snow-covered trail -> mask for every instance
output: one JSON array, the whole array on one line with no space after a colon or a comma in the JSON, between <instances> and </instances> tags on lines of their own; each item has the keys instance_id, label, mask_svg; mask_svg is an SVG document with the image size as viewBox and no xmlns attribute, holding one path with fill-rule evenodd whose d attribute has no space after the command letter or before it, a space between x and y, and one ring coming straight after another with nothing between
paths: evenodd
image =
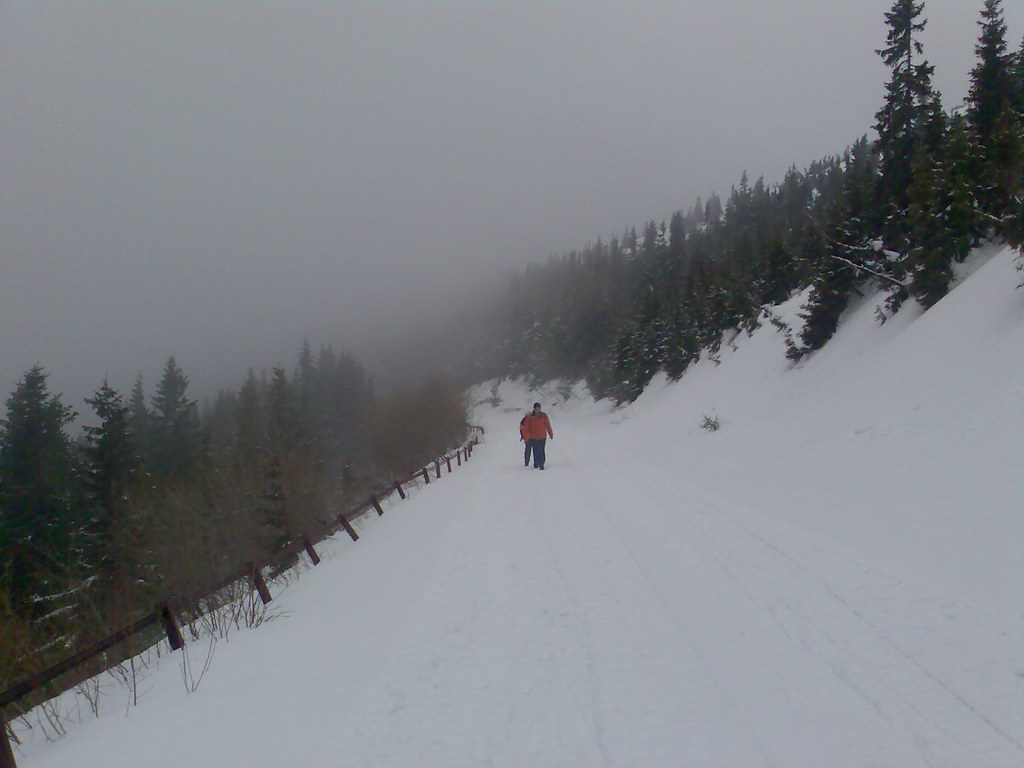
<instances>
[{"instance_id":1,"label":"snow-covered trail","mask_svg":"<svg viewBox=\"0 0 1024 768\"><path fill-rule=\"evenodd\" d=\"M480 502L450 530L410 631L413 641L379 689L358 730L365 730L364 751L352 764L408 765L411 760L427 765L625 766L630 765L769 765L757 740L736 728L734 707L707 669L685 623L680 622L602 509L599 497L586 487L587 475L570 464L557 462L543 474L507 461L515 453L510 456L481 447L475 455L474 478L462 481L476 485Z\"/></svg>"},{"instance_id":2,"label":"snow-covered trail","mask_svg":"<svg viewBox=\"0 0 1024 768\"><path fill-rule=\"evenodd\" d=\"M748 509L723 504L638 457L645 454L616 447L613 441L597 444L568 435L566 451L573 465L581 466L595 524L618 531L618 539L645 576L649 588L680 627L682 638L714 682L714 694L729 705L730 718L761 750L765 765L1013 765L1023 759L1016 682L1006 667L991 662L1015 655L1014 638L969 606L939 597L918 581L851 559L846 549ZM965 648L979 652L967 670L963 666Z\"/></svg>"},{"instance_id":3,"label":"snow-covered trail","mask_svg":"<svg viewBox=\"0 0 1024 768\"><path fill-rule=\"evenodd\" d=\"M99 719L88 717L54 745L35 739L18 755L21 768L229 766L427 767L804 768L1017 768L1024 764L1020 481L1024 314L1011 253L976 259L977 272L925 315L902 314L879 329L869 299L853 309L838 337L802 368L788 366L779 334L769 327L689 369L679 384L655 382L637 403L620 410L554 389L537 393L514 381L477 389L475 397L502 401L475 409L487 435L469 465L360 521L361 541L340 537L322 547L324 560L274 600L288 615L222 643L199 689L184 693L176 653L145 679L140 706L126 708L112 689ZM524 467L516 424L535 398L552 414L555 433L544 473ZM696 425L709 407L723 415L723 430L710 436ZM201 640L187 649L200 667L207 648ZM969 366L947 352L953 342L972 356Z\"/></svg>"},{"instance_id":4,"label":"snow-covered trail","mask_svg":"<svg viewBox=\"0 0 1024 768\"><path fill-rule=\"evenodd\" d=\"M361 542L334 541L330 558L283 594L292 615L230 641L195 694L144 704L113 725L121 736L112 751L109 719L84 723L57 745L33 745L21 766L138 766L179 766L182 750L197 766L311 764L330 766L681 766L733 768L847 766L1014 766L1024 755L1013 718L1013 684L999 692L999 669L963 668L968 632L998 637L965 608L912 588L903 579L851 560L845 552L788 525L719 502L649 462L645 454L616 443L612 425L590 412L557 414L545 473L523 467L514 434L517 417L494 409L483 417L489 433L468 467L389 507L384 518L366 518ZM165 699L176 671L172 666L152 681Z\"/></svg>"},{"instance_id":5,"label":"snow-covered trail","mask_svg":"<svg viewBox=\"0 0 1024 768\"><path fill-rule=\"evenodd\" d=\"M612 430L564 415L544 473L522 467L513 437L515 418L493 416L491 444L480 447L460 493L474 501L448 526L401 651L361 713L352 765L423 765L660 766L903 766L1016 765L1024 754L1013 716L1015 687L1010 679L998 691L998 669L981 669L1000 639L997 631L967 607L938 597L903 577L851 559L842 549L778 521L761 521L756 511L727 508L615 442ZM961 669L966 644L977 639L989 645L973 669Z\"/></svg>"}]
</instances>

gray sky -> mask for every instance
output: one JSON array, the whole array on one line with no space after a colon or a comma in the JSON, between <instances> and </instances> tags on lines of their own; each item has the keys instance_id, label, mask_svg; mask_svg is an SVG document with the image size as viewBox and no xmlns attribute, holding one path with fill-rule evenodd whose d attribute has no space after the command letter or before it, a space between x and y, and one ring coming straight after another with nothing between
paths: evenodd
<instances>
[{"instance_id":1,"label":"gray sky","mask_svg":"<svg viewBox=\"0 0 1024 768\"><path fill-rule=\"evenodd\" d=\"M38 361L51 370L51 386L77 402L109 375L113 386L126 390L140 371L151 388L167 355L174 354L194 383L194 396L239 384L247 366L291 365L302 338L361 350L374 340L403 334L428 312L456 304L473 280L668 216L714 190L725 194L743 171L778 181L787 167L840 151L871 126L887 74L873 51L884 43L886 0L603 2L188 2L7 1L0 8L0 396L6 398L25 369ZM947 106L963 99L973 58L981 0L927 0L926 51ZM1016 48L1024 28L1024 3L1008 2L1009 39Z\"/></svg>"}]
</instances>

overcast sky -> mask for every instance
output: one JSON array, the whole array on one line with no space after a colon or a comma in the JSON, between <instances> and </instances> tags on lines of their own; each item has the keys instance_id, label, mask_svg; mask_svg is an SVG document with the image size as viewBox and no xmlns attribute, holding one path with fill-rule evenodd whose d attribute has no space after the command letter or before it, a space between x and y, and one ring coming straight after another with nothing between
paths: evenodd
<instances>
[{"instance_id":1,"label":"overcast sky","mask_svg":"<svg viewBox=\"0 0 1024 768\"><path fill-rule=\"evenodd\" d=\"M469 281L665 217L716 189L724 195L744 171L778 181L788 166L836 153L871 127L887 75L874 51L884 43L887 0L603 2L303 2L6 0L0 7L0 392L5 399L25 369L39 361L51 372L51 386L76 400L92 392L105 376L124 390L141 371L151 388L167 355L176 355L200 394L239 384L247 366L291 365L302 339L359 349L385 332L416 324L424 306L451 305ZM982 0L927 0L926 51L947 107L964 98ZM1006 10L1011 46L1018 47L1024 27L1024 3L1010 1Z\"/></svg>"}]
</instances>

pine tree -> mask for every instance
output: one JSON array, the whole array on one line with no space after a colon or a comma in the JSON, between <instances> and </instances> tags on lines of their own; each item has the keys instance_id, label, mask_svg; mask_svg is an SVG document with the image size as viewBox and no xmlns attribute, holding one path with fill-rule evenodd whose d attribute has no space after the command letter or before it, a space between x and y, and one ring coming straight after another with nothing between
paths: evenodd
<instances>
[{"instance_id":1,"label":"pine tree","mask_svg":"<svg viewBox=\"0 0 1024 768\"><path fill-rule=\"evenodd\" d=\"M913 180L913 167L922 139L922 126L926 123L927 107L934 99L930 79L934 68L924 60L918 61L924 50L917 36L925 28L926 20L919 20L924 4L908 0L894 0L891 10L884 15L889 28L886 47L877 51L891 72L884 104L876 114L877 149L880 159L881 181L881 199L887 210L887 231L890 241L897 246L905 231L903 220L909 206L908 191Z\"/></svg>"},{"instance_id":2,"label":"pine tree","mask_svg":"<svg viewBox=\"0 0 1024 768\"><path fill-rule=\"evenodd\" d=\"M684 305L679 305L668 316L666 324L666 337L664 341L665 352L663 366L666 374L674 380L682 376L689 364L698 358L700 347L698 343L692 320Z\"/></svg>"},{"instance_id":3,"label":"pine tree","mask_svg":"<svg viewBox=\"0 0 1024 768\"><path fill-rule=\"evenodd\" d=\"M312 432L312 426L315 421L315 415L313 411L313 405L315 382L315 361L308 339L304 339L298 359L298 364L295 379L298 392L298 404L302 418L307 429Z\"/></svg>"},{"instance_id":4,"label":"pine tree","mask_svg":"<svg viewBox=\"0 0 1024 768\"><path fill-rule=\"evenodd\" d=\"M1015 81L1015 57L1007 52L1006 29L1000 0L986 0L979 24L982 29L975 51L979 59L972 71L967 113L982 151L983 161L978 180L978 197L982 212L988 216L996 234L1013 236L1006 231L1019 212L1024 144L1021 115L1018 111L1019 86Z\"/></svg>"},{"instance_id":5,"label":"pine tree","mask_svg":"<svg viewBox=\"0 0 1024 768\"><path fill-rule=\"evenodd\" d=\"M140 470L138 454L129 425L129 407L123 404L121 395L105 380L93 397L85 399L100 419L100 425L84 427L85 436L86 477L94 510L88 529L92 539L90 545L96 551L93 558L99 567L106 568L112 564L111 540L115 530L122 522L128 505L130 488L137 478Z\"/></svg>"},{"instance_id":6,"label":"pine tree","mask_svg":"<svg viewBox=\"0 0 1024 768\"><path fill-rule=\"evenodd\" d=\"M802 347L792 347L787 356L793 359L823 346L833 334L853 292L874 274L889 274L895 268L879 256L875 245L879 206L874 192L878 178L878 160L866 138L854 143L840 161L823 165L820 174L829 191L822 195L814 209L812 219L802 228L799 259L810 271L812 291L801 315L805 322L801 334Z\"/></svg>"},{"instance_id":7,"label":"pine tree","mask_svg":"<svg viewBox=\"0 0 1024 768\"><path fill-rule=\"evenodd\" d=\"M720 198L717 193L712 193L705 206L704 221L709 227L713 227L719 222L723 212L723 207Z\"/></svg>"},{"instance_id":8,"label":"pine tree","mask_svg":"<svg viewBox=\"0 0 1024 768\"><path fill-rule=\"evenodd\" d=\"M848 305L851 295L871 274L861 268L870 260L865 256L872 252L864 227L863 212L852 207L861 199L857 192L863 184L863 176L871 166L871 156L860 154L848 156L841 196L832 201L822 215L823 222L814 222L805 243L805 255L815 266L811 292L800 316L805 321L800 336L803 347L789 351L788 357L795 358L822 347L835 333L841 315Z\"/></svg>"},{"instance_id":9,"label":"pine tree","mask_svg":"<svg viewBox=\"0 0 1024 768\"><path fill-rule=\"evenodd\" d=\"M1006 218L1004 233L1006 240L1017 248L1019 252L1024 252L1024 179L1022 179L1016 196L1017 210ZM1019 126L1024 124L1024 38L1014 57L1012 72L1012 80L1014 84L1015 102ZM1024 264L1020 259L1017 264Z\"/></svg>"},{"instance_id":10,"label":"pine tree","mask_svg":"<svg viewBox=\"0 0 1024 768\"><path fill-rule=\"evenodd\" d=\"M266 524L276 537L275 549L286 545L290 539L288 520L288 505L287 470L301 441L301 429L294 395L283 368L274 367L268 391L267 416L268 459L262 506L262 514Z\"/></svg>"},{"instance_id":11,"label":"pine tree","mask_svg":"<svg viewBox=\"0 0 1024 768\"><path fill-rule=\"evenodd\" d=\"M687 229L691 231L702 227L705 222L705 210L703 201L701 197L697 196L694 206L690 210L685 217L685 224Z\"/></svg>"},{"instance_id":12,"label":"pine tree","mask_svg":"<svg viewBox=\"0 0 1024 768\"><path fill-rule=\"evenodd\" d=\"M274 367L267 397L267 434L271 451L275 453L285 453L304 441L296 396L283 368Z\"/></svg>"},{"instance_id":13,"label":"pine tree","mask_svg":"<svg viewBox=\"0 0 1024 768\"><path fill-rule=\"evenodd\" d=\"M1024 124L1013 111L1008 109L997 118L987 152L984 168L984 182L980 189L981 208L992 224L997 235L1012 237L1007 231L1015 217L1019 216L1024 194Z\"/></svg>"},{"instance_id":14,"label":"pine tree","mask_svg":"<svg viewBox=\"0 0 1024 768\"><path fill-rule=\"evenodd\" d=\"M251 368L239 392L237 416L236 462L242 465L253 464L265 448L267 441L267 434L260 382Z\"/></svg>"},{"instance_id":15,"label":"pine tree","mask_svg":"<svg viewBox=\"0 0 1024 768\"><path fill-rule=\"evenodd\" d=\"M665 227L664 221L660 227L652 220L645 225L641 253L642 257L649 263L654 261L657 257L660 251L666 246Z\"/></svg>"},{"instance_id":16,"label":"pine tree","mask_svg":"<svg viewBox=\"0 0 1024 768\"><path fill-rule=\"evenodd\" d=\"M94 396L86 399L100 420L99 426L85 426L85 454L88 460L88 483L93 497L106 511L110 520L116 519L116 510L125 502L127 490L139 473L137 452L129 426L129 407L123 404L123 397L105 380Z\"/></svg>"},{"instance_id":17,"label":"pine tree","mask_svg":"<svg viewBox=\"0 0 1024 768\"><path fill-rule=\"evenodd\" d=\"M343 464L356 443L355 433L358 420L372 400L371 386L364 369L352 355L345 352L336 355L330 346L321 348L316 367L314 394L312 405L315 426L313 435L320 453L331 465L337 467ZM551 339L548 333L541 338L534 338L528 346L533 353L547 355L551 350ZM534 330L551 329L552 322L543 322ZM531 367L534 372L539 372L541 363L539 357ZM557 301L548 301L551 306L558 307Z\"/></svg>"},{"instance_id":18,"label":"pine tree","mask_svg":"<svg viewBox=\"0 0 1024 768\"><path fill-rule=\"evenodd\" d=\"M758 281L758 304L774 305L786 300L797 286L797 276L794 259L790 256L790 252L782 242L776 242L767 248L765 255L760 264L761 270Z\"/></svg>"},{"instance_id":19,"label":"pine tree","mask_svg":"<svg viewBox=\"0 0 1024 768\"><path fill-rule=\"evenodd\" d=\"M950 121L942 154L946 189L948 195L944 219L950 234L949 244L954 261L962 263L971 249L979 244L986 230L980 211L978 200L979 191L977 181L984 163L981 150L973 131L963 115L956 115Z\"/></svg>"},{"instance_id":20,"label":"pine tree","mask_svg":"<svg viewBox=\"0 0 1024 768\"><path fill-rule=\"evenodd\" d=\"M61 397L50 393L46 384L47 374L37 365L26 372L7 402L6 418L0 422L0 562L14 601L21 604L31 596L42 597L61 590L60 578L80 559L84 519L80 469L72 442L64 430L78 415L61 401Z\"/></svg>"},{"instance_id":21,"label":"pine tree","mask_svg":"<svg viewBox=\"0 0 1024 768\"><path fill-rule=\"evenodd\" d=\"M144 467L148 464L148 458L152 441L152 425L151 414L146 404L144 385L142 375L137 375L128 401L128 423L140 460L140 465Z\"/></svg>"},{"instance_id":22,"label":"pine tree","mask_svg":"<svg viewBox=\"0 0 1024 768\"><path fill-rule=\"evenodd\" d=\"M879 160L867 138L863 137L852 145L844 157L842 193L848 205L851 231L858 242L864 243L877 235L883 223L880 214L877 195L879 178Z\"/></svg>"},{"instance_id":23,"label":"pine tree","mask_svg":"<svg viewBox=\"0 0 1024 768\"><path fill-rule=\"evenodd\" d=\"M1008 110L1000 116L996 123L994 137L986 170L988 182L980 191L984 201L982 207L997 234L1013 245L1020 246L1024 240L1024 123Z\"/></svg>"},{"instance_id":24,"label":"pine tree","mask_svg":"<svg viewBox=\"0 0 1024 768\"><path fill-rule=\"evenodd\" d=\"M917 298L927 309L945 295L952 277L953 249L950 242L952 235L946 216L950 191L947 184L948 177L943 166L928 149L921 147L915 159L914 180L909 191L910 203L908 218L909 231L907 239L910 244L904 264L909 277L906 293ZM894 303L902 302L902 288Z\"/></svg>"},{"instance_id":25,"label":"pine tree","mask_svg":"<svg viewBox=\"0 0 1024 768\"><path fill-rule=\"evenodd\" d=\"M238 394L230 390L220 390L212 404L206 403L202 420L204 433L207 435L209 458L220 467L226 467L234 457L236 445L236 427L238 419Z\"/></svg>"},{"instance_id":26,"label":"pine tree","mask_svg":"<svg viewBox=\"0 0 1024 768\"><path fill-rule=\"evenodd\" d=\"M1011 79L1013 86L1014 94L1014 101L1018 115L1024 122L1024 39L1022 39L1021 45L1014 56L1011 72Z\"/></svg>"},{"instance_id":27,"label":"pine tree","mask_svg":"<svg viewBox=\"0 0 1024 768\"><path fill-rule=\"evenodd\" d=\"M160 478L184 478L198 467L202 457L202 436L196 403L186 398L188 379L172 355L167 361L153 400L152 419L152 445L149 460L151 473Z\"/></svg>"},{"instance_id":28,"label":"pine tree","mask_svg":"<svg viewBox=\"0 0 1024 768\"><path fill-rule=\"evenodd\" d=\"M612 361L613 383L607 391L619 403L633 401L640 395L654 373L645 359L645 347L643 331L634 321L622 326L612 348Z\"/></svg>"},{"instance_id":29,"label":"pine tree","mask_svg":"<svg viewBox=\"0 0 1024 768\"><path fill-rule=\"evenodd\" d=\"M980 37L975 49L978 60L971 73L971 84L967 100L967 113L981 145L988 153L995 134L996 125L1001 115L1008 109L1013 109L1015 99L1011 57L1007 53L1006 29L1001 0L985 0L979 23L982 29Z\"/></svg>"},{"instance_id":30,"label":"pine tree","mask_svg":"<svg viewBox=\"0 0 1024 768\"><path fill-rule=\"evenodd\" d=\"M806 305L800 317L805 321L800 335L803 346L802 353L806 353L823 347L836 331L839 319L849 302L849 296L860 280L855 268L837 260L830 259L822 263Z\"/></svg>"}]
</instances>

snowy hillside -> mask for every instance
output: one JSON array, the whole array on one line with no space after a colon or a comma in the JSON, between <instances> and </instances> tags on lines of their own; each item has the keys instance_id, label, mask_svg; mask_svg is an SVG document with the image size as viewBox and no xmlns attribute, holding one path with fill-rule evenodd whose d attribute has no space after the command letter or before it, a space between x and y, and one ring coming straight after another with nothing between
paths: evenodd
<instances>
[{"instance_id":1,"label":"snowy hillside","mask_svg":"<svg viewBox=\"0 0 1024 768\"><path fill-rule=\"evenodd\" d=\"M656 381L636 403L621 410L554 387L533 393L514 381L499 385L500 404L484 404L491 387L478 387L476 418L488 432L469 465L363 523L359 543L336 537L322 562L277 597L287 615L221 643L200 687L186 694L178 656L166 657L146 681L140 706L129 708L112 682L99 719L87 717L56 744L26 735L18 766L490 766L749 767L891 766L1006 767L1024 765L1021 525L1024 385L1024 295L1008 249L974 254L960 285L924 315L909 307L881 327L874 320L876 296L850 308L834 341L793 369L779 333L769 325L689 369L678 384ZM544 473L523 467L517 422L535 398L550 412L555 433ZM717 416L722 428L713 434L699 427L703 415ZM189 645L194 664L201 666L209 644ZM799 297L777 311L793 320Z\"/></svg>"}]
</instances>

